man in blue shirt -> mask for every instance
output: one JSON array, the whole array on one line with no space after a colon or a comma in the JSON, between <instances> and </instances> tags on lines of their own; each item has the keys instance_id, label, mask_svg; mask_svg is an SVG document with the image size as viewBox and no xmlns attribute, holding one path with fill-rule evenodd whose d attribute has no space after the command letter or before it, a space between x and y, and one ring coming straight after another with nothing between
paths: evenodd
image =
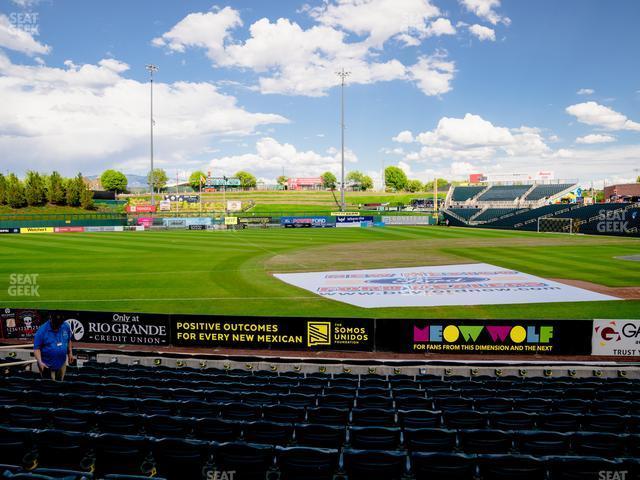
<instances>
[{"instance_id":1,"label":"man in blue shirt","mask_svg":"<svg viewBox=\"0 0 640 480\"><path fill-rule=\"evenodd\" d=\"M64 321L63 316L59 314L54 314L51 319L40 326L35 335L34 342L34 354L40 371L43 378L50 378L55 381L63 381L67 364L73 362L72 345L71 339L72 335L69 325Z\"/></svg>"}]
</instances>

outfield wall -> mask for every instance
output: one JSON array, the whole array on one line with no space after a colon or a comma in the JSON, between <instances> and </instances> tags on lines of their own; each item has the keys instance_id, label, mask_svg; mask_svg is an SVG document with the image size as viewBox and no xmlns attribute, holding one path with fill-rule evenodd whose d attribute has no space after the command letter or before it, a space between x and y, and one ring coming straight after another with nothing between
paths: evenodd
<instances>
[{"instance_id":1,"label":"outfield wall","mask_svg":"<svg viewBox=\"0 0 640 480\"><path fill-rule=\"evenodd\" d=\"M444 216L452 226L506 229L524 231L538 231L538 218L563 218L572 219L572 233L577 233L601 235L640 236L640 203L607 203L583 206L579 204L560 204L550 205L505 216L495 220L479 224L472 224L460 220L447 211L443 211Z\"/></svg>"},{"instance_id":2,"label":"outfield wall","mask_svg":"<svg viewBox=\"0 0 640 480\"><path fill-rule=\"evenodd\" d=\"M54 315L61 315L70 325L74 341L84 343L189 347L206 349L229 348L272 350L394 352L399 353L558 356L585 356L592 355L640 358L640 347L635 343L640 336L640 320L503 320L331 318L285 317L266 317L159 314L57 310L17 309L5 308L0 315L0 339L32 340L37 328Z\"/></svg>"}]
</instances>

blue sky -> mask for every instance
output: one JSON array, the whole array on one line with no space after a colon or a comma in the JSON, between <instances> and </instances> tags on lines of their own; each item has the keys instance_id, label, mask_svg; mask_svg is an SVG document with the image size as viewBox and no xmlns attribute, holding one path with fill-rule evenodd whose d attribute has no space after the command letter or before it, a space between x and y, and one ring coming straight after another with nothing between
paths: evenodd
<instances>
[{"instance_id":1,"label":"blue sky","mask_svg":"<svg viewBox=\"0 0 640 480\"><path fill-rule=\"evenodd\" d=\"M198 169L211 170L214 175L245 169L268 181L279 175L308 176L339 169L339 89L335 71L342 67L352 72L346 85L347 169L365 171L378 179L381 165L398 165L423 182L437 175L458 180L475 171L503 176L553 170L557 178L612 182L635 179L640 163L640 62L634 50L640 43L640 3L634 0L371 0L191 2L31 0L0 0L0 139L1 171L50 170L96 174L109 167L143 175L148 168L148 75L143 66L150 62L159 66L155 91L156 162L172 176Z\"/></svg>"}]
</instances>

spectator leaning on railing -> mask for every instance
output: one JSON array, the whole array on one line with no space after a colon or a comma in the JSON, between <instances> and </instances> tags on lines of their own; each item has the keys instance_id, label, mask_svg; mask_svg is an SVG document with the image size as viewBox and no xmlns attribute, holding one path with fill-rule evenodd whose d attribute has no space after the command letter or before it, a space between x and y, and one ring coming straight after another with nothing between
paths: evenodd
<instances>
[{"instance_id":1,"label":"spectator leaning on railing","mask_svg":"<svg viewBox=\"0 0 640 480\"><path fill-rule=\"evenodd\" d=\"M52 316L50 320L41 325L37 331L34 340L34 354L37 361L38 367L43 378L49 378L55 381L63 381L67 365L74 361L72 350L71 333L70 328L61 315L57 314Z\"/></svg>"}]
</instances>

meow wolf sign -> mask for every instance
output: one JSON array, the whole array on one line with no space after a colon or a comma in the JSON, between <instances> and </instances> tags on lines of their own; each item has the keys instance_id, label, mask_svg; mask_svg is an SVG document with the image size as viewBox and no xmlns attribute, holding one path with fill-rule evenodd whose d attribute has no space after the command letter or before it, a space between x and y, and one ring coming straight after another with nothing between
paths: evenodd
<instances>
[{"instance_id":1,"label":"meow wolf sign","mask_svg":"<svg viewBox=\"0 0 640 480\"><path fill-rule=\"evenodd\" d=\"M315 293L324 297L365 308L386 307L458 306L477 305L570 302L617 300L617 298L545 279L513 270L482 263L472 264L405 268L281 274L274 275L282 281Z\"/></svg>"}]
</instances>

